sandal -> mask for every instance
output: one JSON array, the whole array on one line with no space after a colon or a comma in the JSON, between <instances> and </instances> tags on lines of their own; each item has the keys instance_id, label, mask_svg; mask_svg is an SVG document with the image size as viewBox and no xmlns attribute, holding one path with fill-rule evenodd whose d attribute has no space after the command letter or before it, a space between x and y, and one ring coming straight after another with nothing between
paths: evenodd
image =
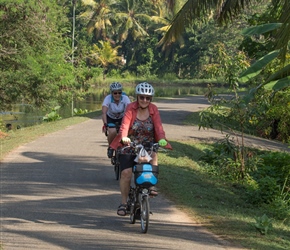
<instances>
[{"instance_id":1,"label":"sandal","mask_svg":"<svg viewBox=\"0 0 290 250\"><path fill-rule=\"evenodd\" d=\"M154 186L149 188L149 193L150 197L156 197L158 194L157 190Z\"/></svg>"},{"instance_id":2,"label":"sandal","mask_svg":"<svg viewBox=\"0 0 290 250\"><path fill-rule=\"evenodd\" d=\"M127 204L122 204L118 207L117 214L120 216L126 216L127 212Z\"/></svg>"}]
</instances>

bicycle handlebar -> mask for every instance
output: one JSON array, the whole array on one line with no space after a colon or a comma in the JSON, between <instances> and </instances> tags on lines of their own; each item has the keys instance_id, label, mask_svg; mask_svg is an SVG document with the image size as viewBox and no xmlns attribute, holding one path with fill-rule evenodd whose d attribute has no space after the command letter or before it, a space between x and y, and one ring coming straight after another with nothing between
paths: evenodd
<instances>
[{"instance_id":1,"label":"bicycle handlebar","mask_svg":"<svg viewBox=\"0 0 290 250\"><path fill-rule=\"evenodd\" d=\"M125 149L130 148L137 150L138 153L142 148L146 148L144 149L151 151L155 151L157 152L159 148L160 147L158 143L153 143L149 146L151 147L147 147L141 144L138 144L134 142L131 142L130 144L126 146L121 149L121 154Z\"/></svg>"}]
</instances>

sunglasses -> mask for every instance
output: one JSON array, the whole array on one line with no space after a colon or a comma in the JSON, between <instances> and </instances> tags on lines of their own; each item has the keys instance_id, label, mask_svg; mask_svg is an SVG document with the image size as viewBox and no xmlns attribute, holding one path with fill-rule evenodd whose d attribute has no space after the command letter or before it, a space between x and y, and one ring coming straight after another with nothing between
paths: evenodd
<instances>
[{"instance_id":1,"label":"sunglasses","mask_svg":"<svg viewBox=\"0 0 290 250\"><path fill-rule=\"evenodd\" d=\"M141 100L144 101L142 100L151 101L152 99L152 97L148 96L139 96L140 100Z\"/></svg>"},{"instance_id":2,"label":"sunglasses","mask_svg":"<svg viewBox=\"0 0 290 250\"><path fill-rule=\"evenodd\" d=\"M121 95L123 93L121 92L113 92L114 95L118 95L117 94Z\"/></svg>"}]
</instances>

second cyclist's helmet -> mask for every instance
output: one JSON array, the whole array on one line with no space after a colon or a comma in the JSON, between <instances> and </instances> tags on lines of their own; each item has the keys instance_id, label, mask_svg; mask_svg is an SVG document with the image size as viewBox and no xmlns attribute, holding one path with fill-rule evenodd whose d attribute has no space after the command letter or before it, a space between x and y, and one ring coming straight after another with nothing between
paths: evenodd
<instances>
[{"instance_id":1,"label":"second cyclist's helmet","mask_svg":"<svg viewBox=\"0 0 290 250\"><path fill-rule=\"evenodd\" d=\"M144 95L153 96L154 94L154 89L151 84L150 84L146 82L141 82L143 83L138 84L136 87L135 93L138 95Z\"/></svg>"},{"instance_id":2,"label":"second cyclist's helmet","mask_svg":"<svg viewBox=\"0 0 290 250\"><path fill-rule=\"evenodd\" d=\"M113 82L110 86L110 91L112 92L118 90L122 90L122 85L118 82Z\"/></svg>"}]
</instances>

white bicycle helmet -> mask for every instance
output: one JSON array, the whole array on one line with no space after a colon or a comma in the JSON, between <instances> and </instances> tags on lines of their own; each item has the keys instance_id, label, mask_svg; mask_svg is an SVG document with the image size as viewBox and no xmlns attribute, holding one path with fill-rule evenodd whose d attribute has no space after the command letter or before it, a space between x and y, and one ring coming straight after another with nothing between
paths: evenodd
<instances>
[{"instance_id":1,"label":"white bicycle helmet","mask_svg":"<svg viewBox=\"0 0 290 250\"><path fill-rule=\"evenodd\" d=\"M122 90L122 85L118 82L113 82L110 86L110 91L112 92L118 90Z\"/></svg>"},{"instance_id":2,"label":"white bicycle helmet","mask_svg":"<svg viewBox=\"0 0 290 250\"><path fill-rule=\"evenodd\" d=\"M146 82L141 82L143 83L138 84L136 87L135 93L138 95L144 95L153 96L154 94L154 88L150 84Z\"/></svg>"}]
</instances>

